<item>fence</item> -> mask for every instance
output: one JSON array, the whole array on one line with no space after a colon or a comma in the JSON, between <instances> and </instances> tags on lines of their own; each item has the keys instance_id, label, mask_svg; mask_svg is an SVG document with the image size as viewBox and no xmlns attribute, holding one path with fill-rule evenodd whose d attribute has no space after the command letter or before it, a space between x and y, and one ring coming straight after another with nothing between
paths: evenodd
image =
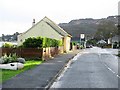
<instances>
[{"instance_id":1,"label":"fence","mask_svg":"<svg viewBox=\"0 0 120 90\"><path fill-rule=\"evenodd\" d=\"M47 48L39 48L41 49L37 48L0 48L1 53L0 56L0 57L4 55L5 54L9 55L10 54L16 53L17 55L17 56L25 58L41 58L46 60L51 57L53 57L58 54L63 52L63 47L49 47Z\"/></svg>"},{"instance_id":2,"label":"fence","mask_svg":"<svg viewBox=\"0 0 120 90\"><path fill-rule=\"evenodd\" d=\"M14 48L0 48L2 52L1 56L2 55L7 54L7 55L15 53L18 55L16 56L27 58L41 58L42 56L42 49L34 48L16 48L18 49Z\"/></svg>"}]
</instances>

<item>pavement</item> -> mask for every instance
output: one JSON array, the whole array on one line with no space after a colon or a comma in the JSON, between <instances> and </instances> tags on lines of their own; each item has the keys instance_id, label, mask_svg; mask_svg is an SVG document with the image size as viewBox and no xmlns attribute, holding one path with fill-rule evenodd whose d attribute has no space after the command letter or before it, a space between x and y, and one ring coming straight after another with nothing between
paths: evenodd
<instances>
[{"instance_id":1,"label":"pavement","mask_svg":"<svg viewBox=\"0 0 120 90\"><path fill-rule=\"evenodd\" d=\"M55 79L64 68L69 61L79 52L81 51L78 50L77 50L64 54L62 54L58 55L52 59L51 59L47 61L42 64L41 64L34 68L30 70L24 72L18 75L7 81L2 84L2 88L3 90L5 89L10 90L8 89L13 90L20 89L25 90L23 89L28 90L28 89L33 90L33 89L36 90L42 88L47 88L45 89L49 88L52 83L52 81L53 83Z\"/></svg>"}]
</instances>

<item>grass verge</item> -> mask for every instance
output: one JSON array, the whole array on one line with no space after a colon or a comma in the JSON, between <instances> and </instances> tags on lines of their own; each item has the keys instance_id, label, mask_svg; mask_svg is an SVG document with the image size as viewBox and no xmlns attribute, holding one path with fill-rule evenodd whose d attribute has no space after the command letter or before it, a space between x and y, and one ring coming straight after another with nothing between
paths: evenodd
<instances>
[{"instance_id":1,"label":"grass verge","mask_svg":"<svg viewBox=\"0 0 120 90\"><path fill-rule=\"evenodd\" d=\"M42 61L34 60L28 60L30 61L26 61L25 65L24 63L24 68L19 70L8 70L4 69L0 70L0 75L1 75L0 79L0 83L2 83L11 78L27 70L31 69L40 64L44 61L40 60Z\"/></svg>"}]
</instances>

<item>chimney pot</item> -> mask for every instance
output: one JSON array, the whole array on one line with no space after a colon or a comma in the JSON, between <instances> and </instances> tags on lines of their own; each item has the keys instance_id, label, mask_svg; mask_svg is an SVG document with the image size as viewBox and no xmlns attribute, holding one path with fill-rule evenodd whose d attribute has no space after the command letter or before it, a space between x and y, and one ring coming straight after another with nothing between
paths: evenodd
<instances>
[{"instance_id":1,"label":"chimney pot","mask_svg":"<svg viewBox=\"0 0 120 90\"><path fill-rule=\"evenodd\" d=\"M35 24L35 19L33 19L32 26L36 25Z\"/></svg>"}]
</instances>

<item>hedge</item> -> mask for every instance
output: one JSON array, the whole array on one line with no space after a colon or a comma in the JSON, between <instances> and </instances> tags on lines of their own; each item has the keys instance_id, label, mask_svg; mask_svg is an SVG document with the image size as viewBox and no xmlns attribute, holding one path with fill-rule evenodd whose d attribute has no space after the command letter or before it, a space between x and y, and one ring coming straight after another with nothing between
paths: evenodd
<instances>
[{"instance_id":1,"label":"hedge","mask_svg":"<svg viewBox=\"0 0 120 90\"><path fill-rule=\"evenodd\" d=\"M26 48L33 48L38 47L42 47L42 38L39 37L37 38L32 37L34 38L29 37L31 38L26 39L24 43L23 41L23 46Z\"/></svg>"},{"instance_id":2,"label":"hedge","mask_svg":"<svg viewBox=\"0 0 120 90\"><path fill-rule=\"evenodd\" d=\"M36 37L32 37L25 39L25 43L24 41L22 47L29 48L36 48L40 47L38 48L52 47L62 46L63 45L62 40L58 40L49 38L44 37L46 38L39 37L35 38Z\"/></svg>"}]
</instances>

